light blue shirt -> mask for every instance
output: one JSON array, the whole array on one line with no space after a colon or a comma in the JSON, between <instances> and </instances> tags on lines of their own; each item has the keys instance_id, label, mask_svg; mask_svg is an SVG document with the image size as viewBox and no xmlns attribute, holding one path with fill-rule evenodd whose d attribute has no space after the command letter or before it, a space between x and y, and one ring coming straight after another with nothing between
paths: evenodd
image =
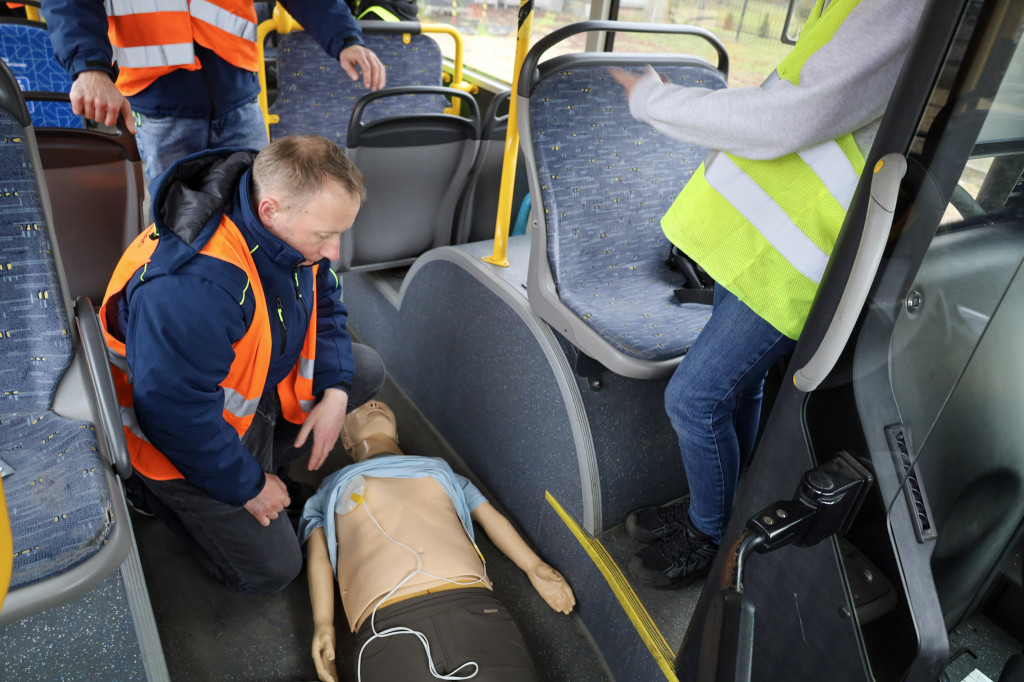
<instances>
[{"instance_id":1,"label":"light blue shirt","mask_svg":"<svg viewBox=\"0 0 1024 682\"><path fill-rule=\"evenodd\" d=\"M429 457L401 455L379 455L363 462L347 466L325 478L316 493L305 504L298 531L300 542L304 543L315 528L324 527L330 560L335 573L337 572L337 541L334 512L341 494L355 477L361 476L384 478L420 478L429 476L437 481L449 496L469 537L475 542L471 513L487 500L469 480L455 473L443 459Z\"/></svg>"}]
</instances>

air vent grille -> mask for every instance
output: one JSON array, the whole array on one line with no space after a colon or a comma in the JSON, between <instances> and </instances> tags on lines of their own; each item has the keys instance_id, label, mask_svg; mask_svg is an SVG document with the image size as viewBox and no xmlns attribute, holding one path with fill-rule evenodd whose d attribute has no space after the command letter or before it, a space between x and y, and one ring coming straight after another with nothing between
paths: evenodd
<instances>
[{"instance_id":1,"label":"air vent grille","mask_svg":"<svg viewBox=\"0 0 1024 682\"><path fill-rule=\"evenodd\" d=\"M931 541L937 536L928 502L918 468L915 463L909 426L901 424L887 426L885 430L893 458L917 537L919 542Z\"/></svg>"}]
</instances>

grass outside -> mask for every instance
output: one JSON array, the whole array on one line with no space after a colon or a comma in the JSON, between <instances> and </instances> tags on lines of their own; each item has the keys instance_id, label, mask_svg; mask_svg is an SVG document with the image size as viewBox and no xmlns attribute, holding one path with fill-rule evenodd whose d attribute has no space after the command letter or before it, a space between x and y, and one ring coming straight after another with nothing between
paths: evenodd
<instances>
[{"instance_id":1,"label":"grass outside","mask_svg":"<svg viewBox=\"0 0 1024 682\"><path fill-rule=\"evenodd\" d=\"M708 30L721 40L729 55L730 63L729 86L736 87L759 85L791 48L779 40L785 15L785 6L750 0L742 25L739 24L739 11L721 6L713 0L707 1L717 8L699 11L691 7L672 12L673 23L694 25ZM455 20L463 39L465 62L476 70L511 83L514 64L517 8L501 8L473 5L461 9ZM619 34L615 41L615 52L668 53L694 54L716 64L716 52L701 39L660 34ZM587 18L537 10L534 15L530 39L531 45L557 28ZM546 53L547 57L584 50L585 37L579 34ZM431 16L429 7L424 7L422 21L451 24L452 19L450 10ZM642 10L623 10L621 16L623 21L650 21ZM451 56L450 40L439 39L445 56ZM766 14L769 19L766 39L759 35Z\"/></svg>"}]
</instances>

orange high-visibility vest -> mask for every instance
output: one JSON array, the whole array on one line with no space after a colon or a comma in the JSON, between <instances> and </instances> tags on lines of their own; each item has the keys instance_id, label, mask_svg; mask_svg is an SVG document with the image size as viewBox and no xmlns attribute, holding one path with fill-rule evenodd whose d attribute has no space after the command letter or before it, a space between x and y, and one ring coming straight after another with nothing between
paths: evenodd
<instances>
[{"instance_id":1,"label":"orange high-visibility vest","mask_svg":"<svg viewBox=\"0 0 1024 682\"><path fill-rule=\"evenodd\" d=\"M116 85L125 96L136 94L154 82L159 77L176 69L197 70L201 67L194 50L194 42L210 49L227 62L239 68L254 72L258 70L257 17L252 0L104 0L108 21L108 35L119 70Z\"/></svg>"},{"instance_id":2,"label":"orange high-visibility vest","mask_svg":"<svg viewBox=\"0 0 1024 682\"><path fill-rule=\"evenodd\" d=\"M200 253L234 264L245 272L249 280L246 291L251 291L255 305L254 317L246 333L233 346L235 358L227 375L220 384L224 394L223 418L242 436L251 424L264 389L269 369L272 346L271 323L261 282L244 237L228 216L223 216L220 225ZM149 264L158 243L155 230L149 229L138 236L122 256L109 283L100 312L113 377L132 465L143 475L154 480L167 480L184 478L177 468L151 443L139 427L134 411L131 375L127 362L125 343L110 333L107 323L110 301L119 297L136 272ZM316 344L316 308L314 304L300 357L290 373L277 387L282 413L290 422L302 424L316 401L311 390ZM313 266L314 296L316 301L316 266Z\"/></svg>"}]
</instances>

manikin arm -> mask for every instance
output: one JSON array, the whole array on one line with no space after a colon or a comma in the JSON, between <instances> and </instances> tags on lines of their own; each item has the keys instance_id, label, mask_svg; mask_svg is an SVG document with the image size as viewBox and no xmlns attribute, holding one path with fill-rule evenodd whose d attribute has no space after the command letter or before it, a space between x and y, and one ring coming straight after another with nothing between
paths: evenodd
<instances>
[{"instance_id":1,"label":"manikin arm","mask_svg":"<svg viewBox=\"0 0 1024 682\"><path fill-rule=\"evenodd\" d=\"M336 638L334 626L335 582L333 570L329 558L325 533L322 526L313 530L307 542L307 574L314 624L314 631L312 645L312 655L319 678L323 682L338 682L335 658L335 648Z\"/></svg>"},{"instance_id":2,"label":"manikin arm","mask_svg":"<svg viewBox=\"0 0 1024 682\"><path fill-rule=\"evenodd\" d=\"M509 521L488 502L484 502L472 512L472 517L484 530L492 542L527 575L539 595L556 611L567 614L575 607L575 598L571 589L560 573L541 559L526 543Z\"/></svg>"}]
</instances>

